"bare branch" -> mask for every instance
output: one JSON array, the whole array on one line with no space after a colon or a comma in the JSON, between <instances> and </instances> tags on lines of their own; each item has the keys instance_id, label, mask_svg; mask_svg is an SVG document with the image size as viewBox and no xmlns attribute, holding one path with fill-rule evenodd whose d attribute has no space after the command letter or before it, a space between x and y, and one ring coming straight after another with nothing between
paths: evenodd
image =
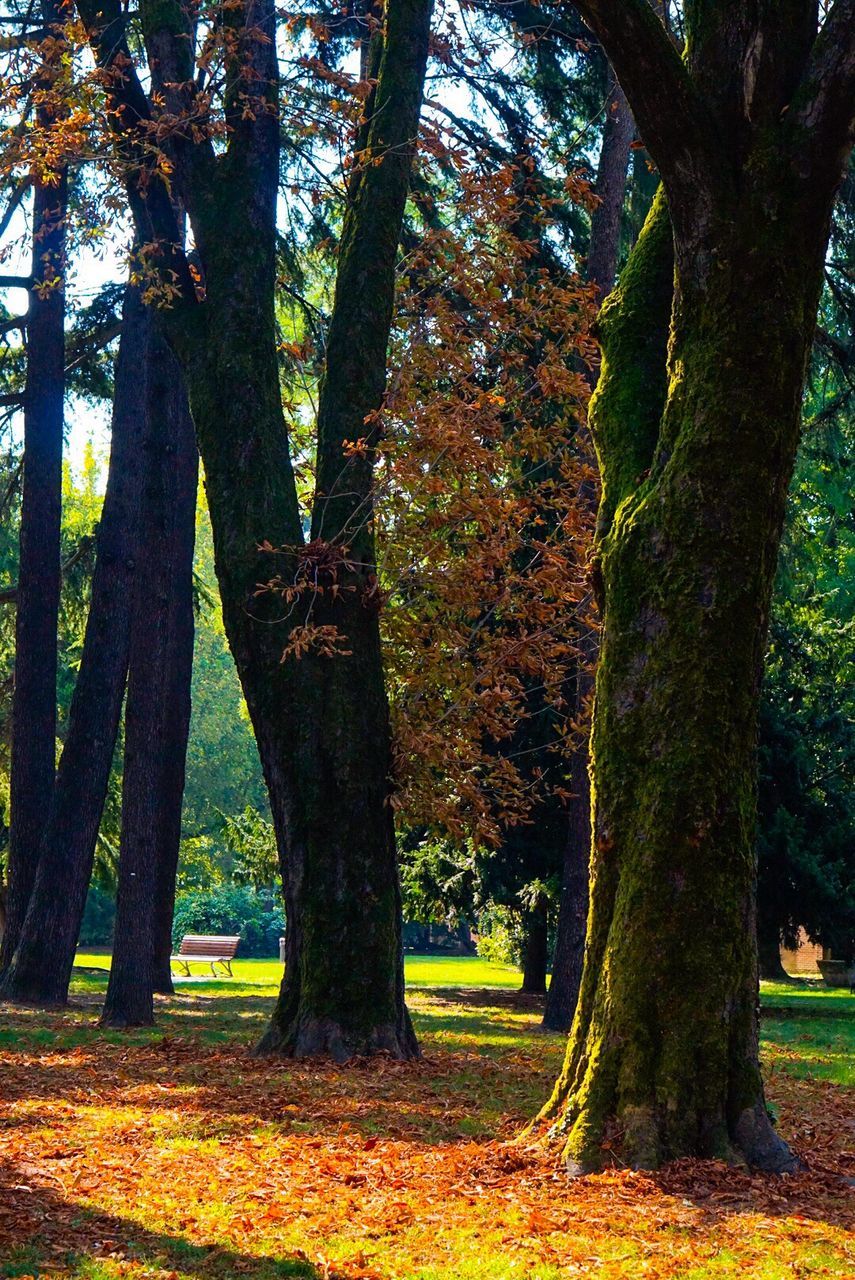
<instances>
[{"instance_id":1,"label":"bare branch","mask_svg":"<svg viewBox=\"0 0 855 1280\"><path fill-rule=\"evenodd\" d=\"M61 572L64 577L71 569L88 555L94 543L94 537L87 535L82 537L78 545L61 566ZM5 588L0 589L0 604L7 603L17 603L18 588L16 584Z\"/></svg>"},{"instance_id":2,"label":"bare branch","mask_svg":"<svg viewBox=\"0 0 855 1280\"><path fill-rule=\"evenodd\" d=\"M824 201L841 179L855 136L855 0L835 0L816 38L801 82L794 96L789 115L793 134L793 152L796 169L816 199Z\"/></svg>"},{"instance_id":3,"label":"bare branch","mask_svg":"<svg viewBox=\"0 0 855 1280\"><path fill-rule=\"evenodd\" d=\"M603 46L629 103L645 144L656 163L666 189L675 227L682 228L709 207L710 196L730 187L733 180L731 163L719 140L713 118L664 25L647 0L577 0L575 5Z\"/></svg>"}]
</instances>

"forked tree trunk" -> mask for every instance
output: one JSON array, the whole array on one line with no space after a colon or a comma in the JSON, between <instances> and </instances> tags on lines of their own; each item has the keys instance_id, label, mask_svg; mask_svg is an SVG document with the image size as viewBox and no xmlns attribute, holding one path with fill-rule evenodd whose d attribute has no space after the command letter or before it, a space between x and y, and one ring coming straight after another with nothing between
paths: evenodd
<instances>
[{"instance_id":1,"label":"forked tree trunk","mask_svg":"<svg viewBox=\"0 0 855 1280\"><path fill-rule=\"evenodd\" d=\"M117 362L110 460L105 498L97 535L97 556L80 668L73 694L66 737L45 822L35 883L18 943L0 986L0 997L49 1005L64 1004L67 994L114 751L127 671L130 622L138 555L138 530L143 481L143 444L145 432L145 372L149 327L148 314L135 289L129 287L125 296L122 334Z\"/></svg>"},{"instance_id":2,"label":"forked tree trunk","mask_svg":"<svg viewBox=\"0 0 855 1280\"><path fill-rule=\"evenodd\" d=\"M399 238L418 128L433 0L388 0L383 31L375 34L377 82L368 100L348 197L318 423L318 477L311 545L306 547L280 395L275 309L278 160L276 13L272 0L251 0L232 11L225 108L228 142L218 153L210 142L176 136L171 145L177 185L190 218L204 281L204 300L193 283L169 192L152 169L149 126L153 114L126 42L123 11L114 0L80 0L78 7L99 66L109 71L113 124L139 163L126 177L129 200L142 239L160 243L164 267L175 274L181 298L168 319L170 339L184 367L205 471L225 626L255 730L278 842L288 914L288 964L274 1018L261 1049L289 1054L329 1053L339 1058L380 1051L407 1058L418 1051L403 998L400 897L388 791L389 731L376 610L371 499L374 428L365 421L382 401ZM140 9L154 87L168 112L194 111L192 21L184 5L170 0ZM334 627L350 653L281 661L295 626ZM295 602L257 591L279 571L309 587ZM284 548L279 563L260 550L265 543ZM347 446L362 439L366 445L350 455ZM322 592L310 589L314 573Z\"/></svg>"},{"instance_id":3,"label":"forked tree trunk","mask_svg":"<svg viewBox=\"0 0 855 1280\"><path fill-rule=\"evenodd\" d=\"M61 587L61 514L65 365L65 255L67 200L67 171L64 167L54 175L56 181L34 183L32 284L27 319L27 367L24 404L24 457L17 601L10 783L10 819L6 924L0 940L0 971L6 968L17 945L35 879L40 842L54 781L56 742L57 627ZM41 7L46 23L62 21L59 5L49 0ZM39 123L44 127L50 124L51 113L39 108ZM50 86L52 68L48 64L45 78Z\"/></svg>"},{"instance_id":4,"label":"forked tree trunk","mask_svg":"<svg viewBox=\"0 0 855 1280\"><path fill-rule=\"evenodd\" d=\"M658 198L625 276L602 313L604 364L591 418L605 478L599 541L604 587L604 626L592 742L595 799L588 951L577 1017L564 1070L545 1114L565 1136L567 1160L585 1170L602 1164L604 1142L613 1137L627 1163L649 1167L681 1155L738 1156L769 1169L792 1168L794 1159L767 1119L758 1062L754 836L756 731L761 660L787 487L797 447L801 396L821 279L823 242L783 219L776 227L748 204L736 225L722 220L718 268L681 258L669 352L670 387L659 428L665 376L649 378L642 348L667 313L670 237L666 204Z\"/></svg>"},{"instance_id":5,"label":"forked tree trunk","mask_svg":"<svg viewBox=\"0 0 855 1280\"><path fill-rule=\"evenodd\" d=\"M182 650L187 647L186 611L190 612L189 646L192 655L192 560L197 472L195 438L181 369L161 334L155 317L149 350L147 379L149 427L146 444L146 481L140 537L140 563L132 621L126 706L122 814L116 923L110 975L101 1024L120 1028L154 1023L153 990L164 986L164 973L155 973L155 945L167 928L156 912L167 912L170 933L184 778L191 669Z\"/></svg>"}]
</instances>

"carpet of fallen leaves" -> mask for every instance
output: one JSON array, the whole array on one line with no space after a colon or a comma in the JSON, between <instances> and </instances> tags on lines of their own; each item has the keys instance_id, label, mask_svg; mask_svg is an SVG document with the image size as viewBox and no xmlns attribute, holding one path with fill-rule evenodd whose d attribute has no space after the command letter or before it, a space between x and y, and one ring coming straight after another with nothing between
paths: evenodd
<instances>
[{"instance_id":1,"label":"carpet of fallen leaves","mask_svg":"<svg viewBox=\"0 0 855 1280\"><path fill-rule=\"evenodd\" d=\"M683 1280L737 1276L776 1280L821 1276L855 1278L855 1096L830 1082L795 1079L784 1069L773 1072L769 1089L784 1131L809 1163L809 1171L783 1180L751 1176L712 1162L683 1161L655 1176L623 1170L569 1182L551 1153L528 1149L512 1140L537 1099L545 1095L561 1058L561 1038L540 1033L535 1009L489 992L465 1004L434 993L412 999L425 1055L416 1065L379 1062L338 1066L276 1063L251 1057L251 1044L264 1010L213 1044L202 1032L229 1002L184 998L195 1017L172 1011L165 1032L106 1037L91 1027L91 1014L20 1015L20 1034L0 1044L0 1274L175 1280L186 1277L303 1277L307 1280L456 1280L460 1278L679 1277Z\"/></svg>"}]
</instances>

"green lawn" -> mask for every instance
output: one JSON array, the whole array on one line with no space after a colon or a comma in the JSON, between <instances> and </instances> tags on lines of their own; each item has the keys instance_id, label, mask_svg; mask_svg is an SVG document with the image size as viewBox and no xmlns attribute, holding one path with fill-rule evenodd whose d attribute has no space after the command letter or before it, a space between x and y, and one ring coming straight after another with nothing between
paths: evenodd
<instances>
[{"instance_id":1,"label":"green lawn","mask_svg":"<svg viewBox=\"0 0 855 1280\"><path fill-rule=\"evenodd\" d=\"M521 980L519 972L513 966L492 963L479 957L435 956L407 955L405 962L406 983L412 987L481 988L518 988ZM238 960L233 961L234 982L243 987L266 988L274 989L280 982L282 970L278 960ZM110 955L104 952L80 951L77 957L77 965L107 970L110 964ZM205 968L201 965L194 965L191 972L197 977L205 976ZM193 987L209 985L195 981Z\"/></svg>"}]
</instances>

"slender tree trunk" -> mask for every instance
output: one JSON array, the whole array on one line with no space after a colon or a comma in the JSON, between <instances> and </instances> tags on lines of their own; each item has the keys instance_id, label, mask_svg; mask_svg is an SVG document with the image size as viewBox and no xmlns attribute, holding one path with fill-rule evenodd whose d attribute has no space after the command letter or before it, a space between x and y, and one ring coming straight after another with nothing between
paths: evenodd
<instances>
[{"instance_id":1,"label":"slender tree trunk","mask_svg":"<svg viewBox=\"0 0 855 1280\"><path fill-rule=\"evenodd\" d=\"M6 925L0 945L0 972L7 967L17 944L35 879L39 846L54 781L56 736L57 627L61 585L61 514L65 340L65 253L67 201L67 169L60 168L46 181L34 181L32 283L27 319L27 368L24 404L24 457L17 603L10 784L11 820L8 857L8 895ZM45 0L41 11L47 24L62 21L60 4ZM39 125L49 128L54 109L39 107ZM42 74L48 91L56 71L50 57Z\"/></svg>"},{"instance_id":2,"label":"slender tree trunk","mask_svg":"<svg viewBox=\"0 0 855 1280\"><path fill-rule=\"evenodd\" d=\"M568 823L552 972L544 1010L543 1027L548 1030L567 1032L571 1026L577 1002L582 973L588 910L588 867L590 843L590 785L588 773L588 752L587 747L572 756L569 785L574 797L569 804Z\"/></svg>"},{"instance_id":3,"label":"slender tree trunk","mask_svg":"<svg viewBox=\"0 0 855 1280\"><path fill-rule=\"evenodd\" d=\"M0 997L52 1006L65 1003L114 751L127 671L130 623L139 551L139 517L143 489L147 351L151 321L136 289L129 287L125 296L122 334L117 362L110 462L105 499L97 536L97 556L81 664L71 704L68 730L47 812L35 882L18 944L0 986Z\"/></svg>"},{"instance_id":4,"label":"slender tree trunk","mask_svg":"<svg viewBox=\"0 0 855 1280\"><path fill-rule=\"evenodd\" d=\"M177 467L173 538L172 579L170 589L170 652L166 660L170 683L167 694L163 746L164 769L162 773L159 806L159 835L153 931L153 991L168 994L173 992L171 972L172 934L188 739L191 713L191 692L194 645L193 561L198 480L198 454L192 422L185 407L177 449Z\"/></svg>"},{"instance_id":5,"label":"slender tree trunk","mask_svg":"<svg viewBox=\"0 0 855 1280\"><path fill-rule=\"evenodd\" d=\"M636 131L632 112L620 86L615 79L608 97L601 149L594 192L597 198L597 204L592 215L587 267L587 279L596 287L599 297L603 300L611 291L615 281L620 248L621 218L625 198L627 176L631 147Z\"/></svg>"},{"instance_id":6,"label":"slender tree trunk","mask_svg":"<svg viewBox=\"0 0 855 1280\"><path fill-rule=\"evenodd\" d=\"M149 346L147 472L140 536L140 561L131 634L128 691L126 704L122 819L116 925L110 976L101 1024L116 1027L150 1025L154 1022L155 944L165 930L156 910L165 910L174 895L189 714L190 664L186 661L187 637L186 614L190 610L189 647L192 658L192 562L197 472L195 440L181 368L159 331L156 316ZM172 670L177 657L181 671Z\"/></svg>"},{"instance_id":7,"label":"slender tree trunk","mask_svg":"<svg viewBox=\"0 0 855 1280\"><path fill-rule=\"evenodd\" d=\"M524 935L523 962L523 978L520 991L527 994L545 995L548 963L548 901L542 894L533 907L524 913L523 921Z\"/></svg>"}]
</instances>

